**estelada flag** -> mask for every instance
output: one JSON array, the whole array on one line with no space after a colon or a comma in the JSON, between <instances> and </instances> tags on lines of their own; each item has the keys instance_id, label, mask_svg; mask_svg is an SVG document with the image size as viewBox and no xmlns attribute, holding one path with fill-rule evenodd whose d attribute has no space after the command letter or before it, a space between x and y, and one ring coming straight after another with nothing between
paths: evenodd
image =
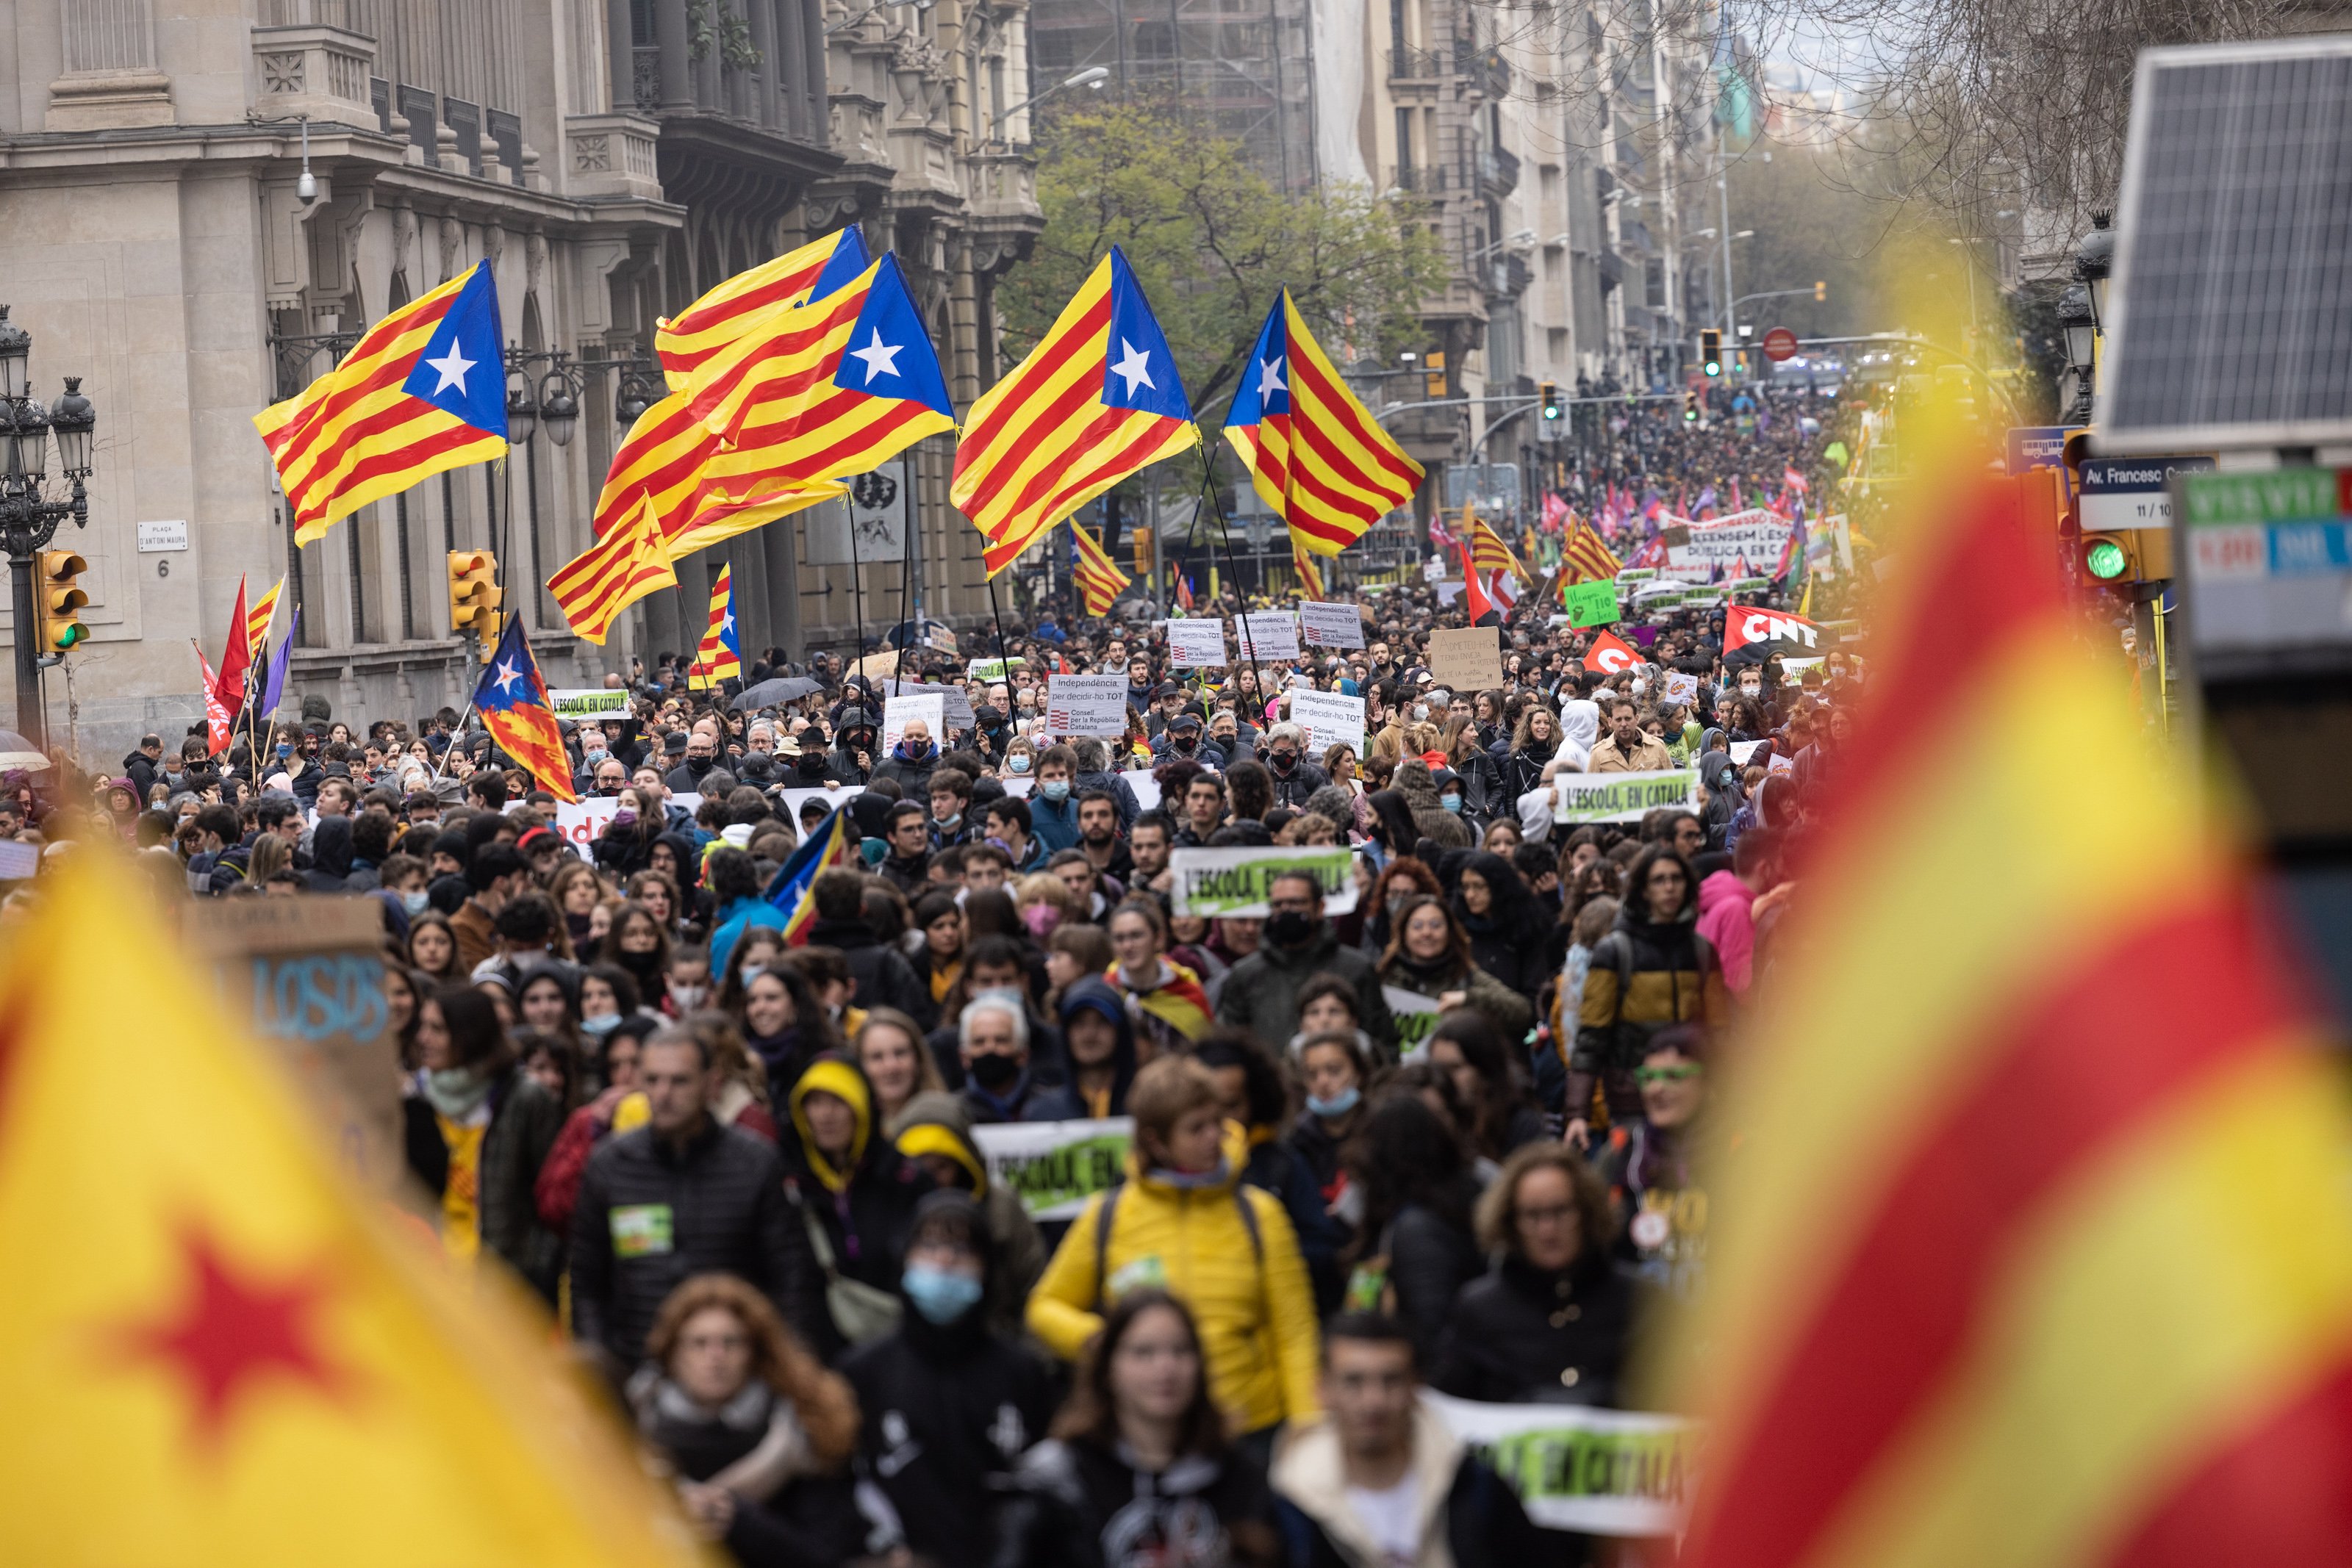
<instances>
[{"instance_id":1,"label":"estelada flag","mask_svg":"<svg viewBox=\"0 0 2352 1568\"><path fill-rule=\"evenodd\" d=\"M1080 590L1087 614L1097 618L1108 614L1117 599L1133 580L1108 556L1099 540L1081 528L1073 517L1068 524L1073 541L1074 577Z\"/></svg>"},{"instance_id":2,"label":"estelada flag","mask_svg":"<svg viewBox=\"0 0 2352 1568\"><path fill-rule=\"evenodd\" d=\"M677 579L651 499L640 493L632 517L562 567L547 580L549 589L574 634L602 645L617 616L630 604L665 587L675 587Z\"/></svg>"},{"instance_id":3,"label":"estelada flag","mask_svg":"<svg viewBox=\"0 0 2352 1568\"><path fill-rule=\"evenodd\" d=\"M1641 653L1612 632L1601 631L1597 632L1583 660L1584 667L1589 671L1612 675L1643 662Z\"/></svg>"},{"instance_id":4,"label":"estelada flag","mask_svg":"<svg viewBox=\"0 0 2352 1568\"><path fill-rule=\"evenodd\" d=\"M655 346L670 389L683 392L693 373L704 361L744 335L768 312L800 303L833 282L855 276L869 264L862 231L854 225L725 279L706 292L677 316L658 321Z\"/></svg>"},{"instance_id":5,"label":"estelada flag","mask_svg":"<svg viewBox=\"0 0 2352 1568\"><path fill-rule=\"evenodd\" d=\"M509 615L504 631L473 695L473 705L496 745L534 778L539 786L566 803L577 801L571 766L550 694L530 649L520 615Z\"/></svg>"},{"instance_id":6,"label":"estelada flag","mask_svg":"<svg viewBox=\"0 0 2352 1568\"><path fill-rule=\"evenodd\" d=\"M278 1055L221 1010L226 972L198 971L183 956L181 923L160 919L153 882L92 841L41 875L42 896L0 953L0 1224L24 1256L0 1296L0 1407L27 1416L0 1433L6 1506L0 1510L0 1562L68 1568L138 1563L218 1568L294 1563L407 1568L419 1564L567 1563L599 1568L708 1568L686 1525L634 1460L616 1427L576 1394L547 1328L484 1277L467 1284L382 1200L353 1186ZM173 1039L121 1037L124 1017L173 1020ZM379 988L348 988L341 1001L381 1004Z\"/></svg>"},{"instance_id":7,"label":"estelada flag","mask_svg":"<svg viewBox=\"0 0 2352 1568\"><path fill-rule=\"evenodd\" d=\"M1691 1568L1829 1568L1852 1564L2307 1564L2352 1563L2352 1124L2289 939L2206 814L2196 749L2153 739L2117 667L2086 649L2049 550L2038 548L2014 493L1976 481L1940 488L1921 481L1951 512L1943 526L1921 518L1878 602L1874 677L1857 701L1852 737L1820 787L1773 974L1729 1065L1709 1120L1739 1133L1705 1182L1720 1197L1708 1238L1708 1276L1666 1404L1706 1423L1706 1472L1684 1563ZM1954 768L1952 736L2000 732ZM1952 658L1953 624L1969 628L1968 657Z\"/></svg>"},{"instance_id":8,"label":"estelada flag","mask_svg":"<svg viewBox=\"0 0 2352 1568\"><path fill-rule=\"evenodd\" d=\"M1759 607L1734 607L1727 620L1722 651L1727 656L1747 647L1759 646L1759 657L1772 651L1762 645L1778 644L1800 657L1810 657L1821 650L1822 630L1816 623L1792 613Z\"/></svg>"}]
</instances>

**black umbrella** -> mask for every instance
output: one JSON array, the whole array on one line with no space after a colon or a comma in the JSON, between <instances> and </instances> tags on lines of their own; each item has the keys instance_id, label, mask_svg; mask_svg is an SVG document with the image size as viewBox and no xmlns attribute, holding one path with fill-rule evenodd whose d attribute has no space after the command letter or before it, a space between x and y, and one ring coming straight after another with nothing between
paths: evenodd
<instances>
[{"instance_id":1,"label":"black umbrella","mask_svg":"<svg viewBox=\"0 0 2352 1568\"><path fill-rule=\"evenodd\" d=\"M736 710L758 709L813 695L824 689L821 682L810 677L781 677L764 681L743 691L735 698L731 706Z\"/></svg>"}]
</instances>

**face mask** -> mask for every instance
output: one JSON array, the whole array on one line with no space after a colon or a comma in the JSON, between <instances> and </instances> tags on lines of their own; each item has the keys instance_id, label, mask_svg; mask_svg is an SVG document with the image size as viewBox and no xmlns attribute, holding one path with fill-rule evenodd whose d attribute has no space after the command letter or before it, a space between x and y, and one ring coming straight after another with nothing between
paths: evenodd
<instances>
[{"instance_id":1,"label":"face mask","mask_svg":"<svg viewBox=\"0 0 2352 1568\"><path fill-rule=\"evenodd\" d=\"M708 994L708 988L702 985L672 983L667 988L669 997L680 1012L691 1010L700 1006Z\"/></svg>"},{"instance_id":2,"label":"face mask","mask_svg":"<svg viewBox=\"0 0 2352 1568\"><path fill-rule=\"evenodd\" d=\"M596 765L608 758L611 754L601 747L588 750L584 755L584 759L588 767L592 768Z\"/></svg>"},{"instance_id":3,"label":"face mask","mask_svg":"<svg viewBox=\"0 0 2352 1568\"><path fill-rule=\"evenodd\" d=\"M1301 946L1312 937L1318 923L1316 917L1304 912L1292 910L1274 913L1266 920L1264 926L1265 936L1278 946L1288 947Z\"/></svg>"},{"instance_id":4,"label":"face mask","mask_svg":"<svg viewBox=\"0 0 2352 1568\"><path fill-rule=\"evenodd\" d=\"M1460 815L1464 809L1462 798L1455 795L1440 796L1440 803L1443 809L1453 814Z\"/></svg>"},{"instance_id":5,"label":"face mask","mask_svg":"<svg viewBox=\"0 0 2352 1568\"><path fill-rule=\"evenodd\" d=\"M1026 775L1030 770L1032 759L1026 755L1016 755L1008 759L1008 768L1015 774Z\"/></svg>"},{"instance_id":6,"label":"face mask","mask_svg":"<svg viewBox=\"0 0 2352 1568\"><path fill-rule=\"evenodd\" d=\"M589 1035L602 1037L613 1033L623 1020L620 1014L614 1013L598 1017L583 1019L580 1022L580 1029Z\"/></svg>"},{"instance_id":7,"label":"face mask","mask_svg":"<svg viewBox=\"0 0 2352 1568\"><path fill-rule=\"evenodd\" d=\"M1297 760L1296 754L1278 752L1268 753L1267 760L1272 770L1278 775L1287 775L1295 769Z\"/></svg>"},{"instance_id":8,"label":"face mask","mask_svg":"<svg viewBox=\"0 0 2352 1568\"><path fill-rule=\"evenodd\" d=\"M902 1289L908 1301L925 1320L943 1327L962 1318L978 1304L984 1291L981 1282L966 1275L911 1264L902 1275Z\"/></svg>"},{"instance_id":9,"label":"face mask","mask_svg":"<svg viewBox=\"0 0 2352 1568\"><path fill-rule=\"evenodd\" d=\"M279 743L276 747L276 755L281 761L288 758L292 755L293 747L289 743Z\"/></svg>"},{"instance_id":10,"label":"face mask","mask_svg":"<svg viewBox=\"0 0 2352 1568\"><path fill-rule=\"evenodd\" d=\"M634 825L637 819L637 814L634 810L622 809L615 811L611 820L613 825L623 827Z\"/></svg>"},{"instance_id":11,"label":"face mask","mask_svg":"<svg viewBox=\"0 0 2352 1568\"><path fill-rule=\"evenodd\" d=\"M803 755L797 759L797 770L803 775L813 778L821 778L826 769L827 760L823 755Z\"/></svg>"},{"instance_id":12,"label":"face mask","mask_svg":"<svg viewBox=\"0 0 2352 1568\"><path fill-rule=\"evenodd\" d=\"M1190 752L1197 747L1199 738L1197 734L1179 732L1171 735L1171 747L1180 752Z\"/></svg>"},{"instance_id":13,"label":"face mask","mask_svg":"<svg viewBox=\"0 0 2352 1568\"><path fill-rule=\"evenodd\" d=\"M766 966L758 964L747 963L741 967L740 973L740 983L746 989L758 977L766 972Z\"/></svg>"},{"instance_id":14,"label":"face mask","mask_svg":"<svg viewBox=\"0 0 2352 1568\"><path fill-rule=\"evenodd\" d=\"M1744 697L1754 698L1760 696L1760 684L1752 684L1743 683L1739 688L1740 695Z\"/></svg>"},{"instance_id":15,"label":"face mask","mask_svg":"<svg viewBox=\"0 0 2352 1568\"><path fill-rule=\"evenodd\" d=\"M400 895L405 914L412 917L420 915L429 907L429 894L423 890L405 892Z\"/></svg>"},{"instance_id":16,"label":"face mask","mask_svg":"<svg viewBox=\"0 0 2352 1568\"><path fill-rule=\"evenodd\" d=\"M1334 1117L1345 1114L1355 1108L1361 1099L1360 1087L1351 1085L1337 1095L1327 1099L1308 1094L1306 1103L1311 1113L1322 1117Z\"/></svg>"},{"instance_id":17,"label":"face mask","mask_svg":"<svg viewBox=\"0 0 2352 1568\"><path fill-rule=\"evenodd\" d=\"M1001 1092L1014 1082L1023 1071L1022 1063L1013 1056L1000 1052L989 1051L976 1054L967 1068L968 1072L982 1087L992 1092Z\"/></svg>"},{"instance_id":18,"label":"face mask","mask_svg":"<svg viewBox=\"0 0 2352 1568\"><path fill-rule=\"evenodd\" d=\"M1043 799L1050 802L1058 803L1067 800L1072 787L1066 780L1042 781L1037 788Z\"/></svg>"},{"instance_id":19,"label":"face mask","mask_svg":"<svg viewBox=\"0 0 2352 1568\"><path fill-rule=\"evenodd\" d=\"M1038 904L1030 906L1021 912L1021 917L1025 927L1035 936L1043 940L1059 925L1060 914L1051 904Z\"/></svg>"},{"instance_id":20,"label":"face mask","mask_svg":"<svg viewBox=\"0 0 2352 1568\"><path fill-rule=\"evenodd\" d=\"M952 831L960 825L962 820L960 812L935 815L935 821L938 826L944 831Z\"/></svg>"}]
</instances>

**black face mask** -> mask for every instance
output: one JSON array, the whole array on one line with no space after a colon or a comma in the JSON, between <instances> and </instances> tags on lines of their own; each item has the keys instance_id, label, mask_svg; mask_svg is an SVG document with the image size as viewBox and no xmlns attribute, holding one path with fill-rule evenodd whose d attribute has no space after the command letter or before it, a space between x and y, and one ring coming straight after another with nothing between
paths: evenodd
<instances>
[{"instance_id":1,"label":"black face mask","mask_svg":"<svg viewBox=\"0 0 2352 1568\"><path fill-rule=\"evenodd\" d=\"M988 1051L975 1054L966 1070L982 1088L992 1093L1000 1092L1013 1084L1024 1070L1017 1058L1005 1053Z\"/></svg>"},{"instance_id":2,"label":"black face mask","mask_svg":"<svg viewBox=\"0 0 2352 1568\"><path fill-rule=\"evenodd\" d=\"M1276 912L1265 920L1263 929L1267 939L1283 947L1298 947L1313 938L1320 924L1318 917L1301 911L1291 910Z\"/></svg>"},{"instance_id":3,"label":"black face mask","mask_svg":"<svg viewBox=\"0 0 2352 1568\"><path fill-rule=\"evenodd\" d=\"M716 758L712 757L698 757L688 754L686 758L686 767L692 777L698 779L707 774L715 765Z\"/></svg>"},{"instance_id":4,"label":"black face mask","mask_svg":"<svg viewBox=\"0 0 2352 1568\"><path fill-rule=\"evenodd\" d=\"M1287 776L1295 770L1298 760L1296 753L1272 752L1267 755L1266 760L1272 771L1280 776Z\"/></svg>"},{"instance_id":5,"label":"black face mask","mask_svg":"<svg viewBox=\"0 0 2352 1568\"><path fill-rule=\"evenodd\" d=\"M1172 732L1171 737L1171 748L1182 752L1189 752L1197 748L1199 739L1198 733Z\"/></svg>"},{"instance_id":6,"label":"black face mask","mask_svg":"<svg viewBox=\"0 0 2352 1568\"><path fill-rule=\"evenodd\" d=\"M823 754L803 754L797 760L798 771L807 777L822 777L826 768L827 759Z\"/></svg>"}]
</instances>

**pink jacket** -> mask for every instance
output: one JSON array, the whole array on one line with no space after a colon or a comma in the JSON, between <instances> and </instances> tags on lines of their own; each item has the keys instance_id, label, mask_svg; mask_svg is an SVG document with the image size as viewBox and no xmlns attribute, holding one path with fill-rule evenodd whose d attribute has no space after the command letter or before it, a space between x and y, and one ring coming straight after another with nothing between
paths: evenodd
<instances>
[{"instance_id":1,"label":"pink jacket","mask_svg":"<svg viewBox=\"0 0 2352 1568\"><path fill-rule=\"evenodd\" d=\"M1750 913L1754 896L1736 873L1727 870L1714 873L1703 881L1699 889L1697 931L1714 946L1726 985L1735 996L1744 996L1751 982L1755 932Z\"/></svg>"}]
</instances>

